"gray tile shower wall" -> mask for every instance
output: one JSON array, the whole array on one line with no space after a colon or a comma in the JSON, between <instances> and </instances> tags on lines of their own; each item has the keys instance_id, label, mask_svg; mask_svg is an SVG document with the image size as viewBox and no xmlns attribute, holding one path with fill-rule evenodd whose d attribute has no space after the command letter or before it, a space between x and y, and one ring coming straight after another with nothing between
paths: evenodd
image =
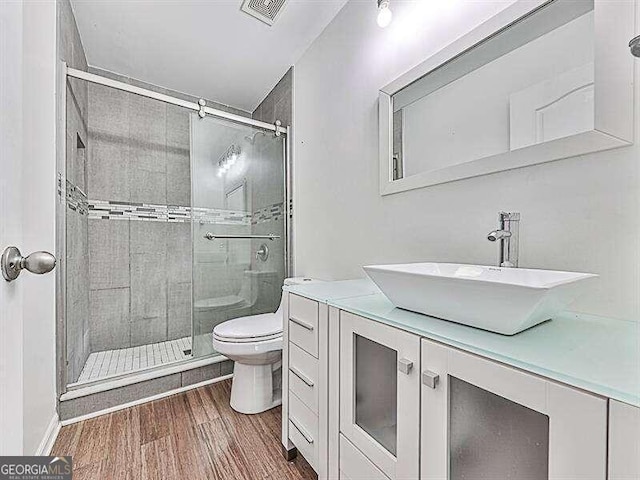
<instances>
[{"instance_id":1,"label":"gray tile shower wall","mask_svg":"<svg viewBox=\"0 0 640 480\"><path fill-rule=\"evenodd\" d=\"M89 84L88 95L89 113L89 160L87 178L89 213L89 282L91 293L89 324L92 352L110 349L124 348L179 338L191 334L191 215L220 218L225 214L215 212L191 211L190 134L189 111L161 102L96 84ZM193 102L196 98L91 67L90 72ZM244 116L250 115L246 112L210 101L207 105Z\"/></svg>"},{"instance_id":2,"label":"gray tile shower wall","mask_svg":"<svg viewBox=\"0 0 640 480\"><path fill-rule=\"evenodd\" d=\"M60 365L67 364L67 377L70 382L76 381L90 352L89 323L89 304L88 229L86 186L88 131L88 89L86 83L75 79L69 79L66 85L66 152L65 159L66 179L64 188L60 193L66 196L66 235L68 240L66 246L66 284L65 315L58 320L65 323L58 328L58 332L65 332L67 341L67 359L61 359ZM75 69L87 70L87 63L84 51L71 6L68 0L57 1L58 41L59 59Z\"/></svg>"},{"instance_id":3,"label":"gray tile shower wall","mask_svg":"<svg viewBox=\"0 0 640 480\"><path fill-rule=\"evenodd\" d=\"M293 67L291 67L279 81L252 114L252 118L269 123L273 123L277 120L281 121L283 125L291 125L292 117L292 96L293 74Z\"/></svg>"}]
</instances>

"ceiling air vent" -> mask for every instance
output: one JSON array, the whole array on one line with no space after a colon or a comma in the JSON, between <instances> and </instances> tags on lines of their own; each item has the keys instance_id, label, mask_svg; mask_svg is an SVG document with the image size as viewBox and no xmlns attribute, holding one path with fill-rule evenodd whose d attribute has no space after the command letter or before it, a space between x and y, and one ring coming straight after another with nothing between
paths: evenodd
<instances>
[{"instance_id":1,"label":"ceiling air vent","mask_svg":"<svg viewBox=\"0 0 640 480\"><path fill-rule=\"evenodd\" d=\"M269 25L273 25L288 0L244 0L241 7L241 10L250 15Z\"/></svg>"}]
</instances>

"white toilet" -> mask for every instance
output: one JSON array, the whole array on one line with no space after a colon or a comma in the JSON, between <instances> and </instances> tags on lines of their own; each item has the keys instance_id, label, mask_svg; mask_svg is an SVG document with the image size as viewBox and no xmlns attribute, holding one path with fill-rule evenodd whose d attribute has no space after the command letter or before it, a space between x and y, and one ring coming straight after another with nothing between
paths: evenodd
<instances>
[{"instance_id":1,"label":"white toilet","mask_svg":"<svg viewBox=\"0 0 640 480\"><path fill-rule=\"evenodd\" d=\"M213 348L235 362L230 404L233 409L243 414L253 414L262 412L277 406L281 403L281 368L283 317L283 299L275 313L264 314L241 317L221 323L213 329ZM313 282L313 280L304 278L289 278L284 281L285 286Z\"/></svg>"}]
</instances>

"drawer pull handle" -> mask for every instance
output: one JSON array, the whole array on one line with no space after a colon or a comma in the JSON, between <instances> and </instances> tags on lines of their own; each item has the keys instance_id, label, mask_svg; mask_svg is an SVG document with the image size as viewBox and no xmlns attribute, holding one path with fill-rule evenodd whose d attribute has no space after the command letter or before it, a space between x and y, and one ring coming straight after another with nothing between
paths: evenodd
<instances>
[{"instance_id":1,"label":"drawer pull handle","mask_svg":"<svg viewBox=\"0 0 640 480\"><path fill-rule=\"evenodd\" d=\"M290 371L303 382L307 385L307 386L312 387L314 386L314 382L301 372L297 369L294 367L290 367Z\"/></svg>"},{"instance_id":2,"label":"drawer pull handle","mask_svg":"<svg viewBox=\"0 0 640 480\"><path fill-rule=\"evenodd\" d=\"M307 433L305 429L298 425L296 421L294 421L294 419L290 417L290 421L292 424L299 432L309 444L313 444L313 438Z\"/></svg>"},{"instance_id":3,"label":"drawer pull handle","mask_svg":"<svg viewBox=\"0 0 640 480\"><path fill-rule=\"evenodd\" d=\"M398 370L403 373L408 375L411 371L413 367L413 363L412 361L405 358L401 358L398 362Z\"/></svg>"},{"instance_id":4,"label":"drawer pull handle","mask_svg":"<svg viewBox=\"0 0 640 480\"><path fill-rule=\"evenodd\" d=\"M422 373L422 384L430 388L435 389L437 386L439 379L439 375L433 371L427 370Z\"/></svg>"},{"instance_id":5,"label":"drawer pull handle","mask_svg":"<svg viewBox=\"0 0 640 480\"><path fill-rule=\"evenodd\" d=\"M294 323L310 331L314 331L314 326L311 324L290 316L290 320Z\"/></svg>"}]
</instances>

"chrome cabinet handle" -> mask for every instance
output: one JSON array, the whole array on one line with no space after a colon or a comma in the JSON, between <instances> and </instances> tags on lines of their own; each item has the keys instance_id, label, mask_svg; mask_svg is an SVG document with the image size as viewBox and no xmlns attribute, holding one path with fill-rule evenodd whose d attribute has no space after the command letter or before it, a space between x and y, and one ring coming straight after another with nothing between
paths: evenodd
<instances>
[{"instance_id":1,"label":"chrome cabinet handle","mask_svg":"<svg viewBox=\"0 0 640 480\"><path fill-rule=\"evenodd\" d=\"M15 247L11 246L5 249L0 259L0 265L4 279L8 282L15 280L20 274L23 269L35 274L42 274L50 272L56 265L56 257L50 253L43 251L38 251L31 254L24 258L19 249Z\"/></svg>"},{"instance_id":2,"label":"chrome cabinet handle","mask_svg":"<svg viewBox=\"0 0 640 480\"><path fill-rule=\"evenodd\" d=\"M306 329L311 331L314 330L314 326L311 324L298 319L293 317L290 317L290 320L294 323Z\"/></svg>"},{"instance_id":3,"label":"chrome cabinet handle","mask_svg":"<svg viewBox=\"0 0 640 480\"><path fill-rule=\"evenodd\" d=\"M409 360L405 358L403 358L398 361L398 370L403 373L408 375L411 371L413 367L413 361Z\"/></svg>"},{"instance_id":4,"label":"chrome cabinet handle","mask_svg":"<svg viewBox=\"0 0 640 480\"><path fill-rule=\"evenodd\" d=\"M439 376L438 374L434 372L429 370L425 370L422 374L422 384L433 389L435 389L436 388L439 381Z\"/></svg>"},{"instance_id":5,"label":"chrome cabinet handle","mask_svg":"<svg viewBox=\"0 0 640 480\"><path fill-rule=\"evenodd\" d=\"M290 367L290 371L303 382L307 385L307 386L312 387L314 386L314 382L301 372L297 369L294 367Z\"/></svg>"},{"instance_id":6,"label":"chrome cabinet handle","mask_svg":"<svg viewBox=\"0 0 640 480\"><path fill-rule=\"evenodd\" d=\"M314 441L310 434L303 428L299 425L297 423L291 416L289 419L292 424L299 432L307 442L307 443L312 444Z\"/></svg>"}]
</instances>

